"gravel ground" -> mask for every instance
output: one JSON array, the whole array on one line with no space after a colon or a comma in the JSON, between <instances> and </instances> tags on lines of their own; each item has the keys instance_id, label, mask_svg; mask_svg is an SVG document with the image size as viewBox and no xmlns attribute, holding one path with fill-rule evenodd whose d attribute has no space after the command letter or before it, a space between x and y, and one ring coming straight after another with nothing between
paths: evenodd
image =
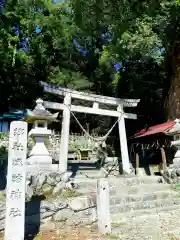
<instances>
[{"instance_id":1,"label":"gravel ground","mask_svg":"<svg viewBox=\"0 0 180 240\"><path fill-rule=\"evenodd\" d=\"M33 240L104 240L102 239L104 238L97 234L97 229L93 228L89 228L85 227L84 228L72 227L74 228L70 227L68 228L55 230L51 231L49 230L45 231L45 230L40 232L37 236L33 238ZM3 233L1 233L0 238L0 240L3 240ZM29 238L24 239L26 240L32 240L32 237L30 235Z\"/></svg>"}]
</instances>

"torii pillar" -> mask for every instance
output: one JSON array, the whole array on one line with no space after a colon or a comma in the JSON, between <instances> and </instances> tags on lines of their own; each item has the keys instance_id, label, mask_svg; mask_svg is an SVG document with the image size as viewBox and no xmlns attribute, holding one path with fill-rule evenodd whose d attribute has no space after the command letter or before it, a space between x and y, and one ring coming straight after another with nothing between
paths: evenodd
<instances>
[{"instance_id":1,"label":"torii pillar","mask_svg":"<svg viewBox=\"0 0 180 240\"><path fill-rule=\"evenodd\" d=\"M123 173L125 173L129 174L130 172L130 165L128 149L127 140L125 124L124 113L123 106L121 105L119 105L117 109L117 111L121 113L121 117L120 115L118 123L119 132L120 146L121 152L121 156L123 169Z\"/></svg>"},{"instance_id":2,"label":"torii pillar","mask_svg":"<svg viewBox=\"0 0 180 240\"><path fill-rule=\"evenodd\" d=\"M70 114L71 100L71 95L70 93L66 93L64 99L64 105L66 106L63 111L62 127L61 132L60 152L59 157L59 171L62 172L66 172L68 167L68 152L69 140L70 122L70 118L71 112Z\"/></svg>"}]
</instances>

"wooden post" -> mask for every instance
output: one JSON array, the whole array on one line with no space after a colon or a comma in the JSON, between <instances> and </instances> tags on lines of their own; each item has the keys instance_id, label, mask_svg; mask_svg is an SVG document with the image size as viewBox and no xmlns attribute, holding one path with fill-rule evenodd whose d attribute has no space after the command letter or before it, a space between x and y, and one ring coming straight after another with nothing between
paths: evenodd
<instances>
[{"instance_id":1,"label":"wooden post","mask_svg":"<svg viewBox=\"0 0 180 240\"><path fill-rule=\"evenodd\" d=\"M7 182L6 207L5 230L5 235L4 240L10 240L14 239L19 240L24 240L25 216L25 202L26 180L26 165L27 143L27 123L19 121L13 121L10 126L9 148L8 153L8 161Z\"/></svg>"},{"instance_id":2,"label":"wooden post","mask_svg":"<svg viewBox=\"0 0 180 240\"><path fill-rule=\"evenodd\" d=\"M136 153L136 168L139 168L139 153Z\"/></svg>"},{"instance_id":3,"label":"wooden post","mask_svg":"<svg viewBox=\"0 0 180 240\"><path fill-rule=\"evenodd\" d=\"M136 159L136 175L138 175L139 171L139 153L136 153L135 157Z\"/></svg>"},{"instance_id":4,"label":"wooden post","mask_svg":"<svg viewBox=\"0 0 180 240\"><path fill-rule=\"evenodd\" d=\"M65 108L63 111L62 129L61 132L60 150L59 167L59 171L61 172L65 172L67 171L68 163L68 152L69 138L70 120L70 115L71 115L70 111L71 99L71 95L70 93L66 93L64 100Z\"/></svg>"},{"instance_id":5,"label":"wooden post","mask_svg":"<svg viewBox=\"0 0 180 240\"><path fill-rule=\"evenodd\" d=\"M97 206L98 224L98 228L100 233L102 234L106 234L111 233L111 222L110 213L109 196L109 187L108 180L106 179L102 178L98 180L97 181Z\"/></svg>"},{"instance_id":6,"label":"wooden post","mask_svg":"<svg viewBox=\"0 0 180 240\"><path fill-rule=\"evenodd\" d=\"M163 169L163 173L167 170L167 166L166 155L165 151L163 147L161 147L161 153L162 159Z\"/></svg>"},{"instance_id":7,"label":"wooden post","mask_svg":"<svg viewBox=\"0 0 180 240\"><path fill-rule=\"evenodd\" d=\"M120 117L118 122L119 130L120 145L121 151L121 156L122 160L123 170L124 173L128 173L129 175L130 171L130 167L129 158L127 142L126 131L125 126L125 122L123 112L124 112L123 110L123 106L121 105L119 105L117 109L118 112L122 113L121 117Z\"/></svg>"}]
</instances>

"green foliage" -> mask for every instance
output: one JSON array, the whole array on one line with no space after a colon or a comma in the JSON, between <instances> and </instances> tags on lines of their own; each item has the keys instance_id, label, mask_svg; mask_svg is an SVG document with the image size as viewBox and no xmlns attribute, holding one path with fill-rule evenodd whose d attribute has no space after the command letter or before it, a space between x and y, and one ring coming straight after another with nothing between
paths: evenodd
<instances>
[{"instance_id":1,"label":"green foliage","mask_svg":"<svg viewBox=\"0 0 180 240\"><path fill-rule=\"evenodd\" d=\"M175 187L175 189L179 190L180 188L180 184L176 184Z\"/></svg>"},{"instance_id":2,"label":"green foliage","mask_svg":"<svg viewBox=\"0 0 180 240\"><path fill-rule=\"evenodd\" d=\"M28 107L32 105L36 97L42 95L38 83L41 80L56 84L60 84L64 86L78 89L84 88L88 88L91 84L88 78L81 72L77 62L79 59L77 52L72 43L73 37L76 31L76 27L71 20L65 4L52 4L51 1L33 1L29 0L27 1L7 1L6 6L6 12L5 16L1 16L0 29L1 38L0 43L0 62L1 66L0 75L0 102L2 111L10 106L13 107ZM27 37L29 38L29 51L19 48L21 43L22 39ZM20 25L20 33L17 37L13 31L13 29L15 24ZM41 33L36 33L35 30L38 25L41 29ZM15 52L16 48L20 49Z\"/></svg>"},{"instance_id":3,"label":"green foliage","mask_svg":"<svg viewBox=\"0 0 180 240\"><path fill-rule=\"evenodd\" d=\"M70 0L74 15L74 19L77 25L86 32L86 34L91 36L98 41L102 32L107 32L110 36L110 41L102 44L99 48L99 68L109 73L111 77L111 83L108 85L110 94L116 94L122 97L128 97L141 98L144 104L140 104L139 110L144 122L148 124L153 124L164 121L164 103L169 90L171 77L177 69L177 62L173 62L175 58L178 59L179 50L180 14L180 2L175 0L171 1L166 0L152 1L115 1L111 2L107 1L96 2L91 0L85 3L83 0ZM122 66L118 73L114 74L112 66L116 61L122 61ZM146 113L145 109L149 102L153 105ZM148 116L155 118L154 123ZM134 86L137 86L135 91Z\"/></svg>"},{"instance_id":4,"label":"green foliage","mask_svg":"<svg viewBox=\"0 0 180 240\"><path fill-rule=\"evenodd\" d=\"M104 95L143 99L138 110L141 116L140 123L153 124L164 120L164 104L170 85L169 79L172 74L172 64L174 56L178 55L180 32L180 2L176 0L171 1L165 0L137 1L133 0L129 1L124 0L116 1L71 0L55 4L48 0L25 0L7 0L5 15L1 15L0 28L0 63L1 67L0 74L0 108L2 112L9 107L31 107L35 99L43 95L39 85L40 80L70 88L89 91ZM19 47L23 39L29 37L29 50L25 51ZM72 42L76 38L80 46L89 53L84 56ZM16 35L13 30L15 24L20 25L20 34ZM121 62L121 67L116 72L113 65L117 62ZM41 32L36 34L35 28L40 26ZM102 39L102 33L107 36ZM148 103L151 107L147 109Z\"/></svg>"},{"instance_id":5,"label":"green foliage","mask_svg":"<svg viewBox=\"0 0 180 240\"><path fill-rule=\"evenodd\" d=\"M7 133L0 132L0 140L3 140L4 138L8 138L9 134Z\"/></svg>"},{"instance_id":6,"label":"green foliage","mask_svg":"<svg viewBox=\"0 0 180 240\"><path fill-rule=\"evenodd\" d=\"M85 76L83 76L83 74L79 72L77 72L63 68L61 69L58 67L54 67L56 68L53 68L47 80L52 84L57 85L59 84L67 87L71 89L85 89L90 87L91 85L91 84Z\"/></svg>"},{"instance_id":7,"label":"green foliage","mask_svg":"<svg viewBox=\"0 0 180 240\"><path fill-rule=\"evenodd\" d=\"M168 239L171 240L178 240L180 239L174 236L172 236Z\"/></svg>"},{"instance_id":8,"label":"green foliage","mask_svg":"<svg viewBox=\"0 0 180 240\"><path fill-rule=\"evenodd\" d=\"M6 141L7 140L8 142L8 134L6 133L0 133L0 156L2 160L3 158L5 162L7 159L7 154L8 148L7 150L8 144L4 142L4 144L1 143L1 141L5 140Z\"/></svg>"},{"instance_id":9,"label":"green foliage","mask_svg":"<svg viewBox=\"0 0 180 240\"><path fill-rule=\"evenodd\" d=\"M65 189L67 190L62 190L61 194L57 197L59 197L64 199L76 197L83 195L81 193L74 191L76 190L69 189Z\"/></svg>"},{"instance_id":10,"label":"green foliage","mask_svg":"<svg viewBox=\"0 0 180 240\"><path fill-rule=\"evenodd\" d=\"M7 154L7 149L4 148L6 147L0 147L0 157L5 156L3 155Z\"/></svg>"},{"instance_id":11,"label":"green foliage","mask_svg":"<svg viewBox=\"0 0 180 240\"><path fill-rule=\"evenodd\" d=\"M120 236L117 234L109 233L111 234L107 234L105 235L106 239L110 239L108 240L112 239L116 240L120 239Z\"/></svg>"}]
</instances>

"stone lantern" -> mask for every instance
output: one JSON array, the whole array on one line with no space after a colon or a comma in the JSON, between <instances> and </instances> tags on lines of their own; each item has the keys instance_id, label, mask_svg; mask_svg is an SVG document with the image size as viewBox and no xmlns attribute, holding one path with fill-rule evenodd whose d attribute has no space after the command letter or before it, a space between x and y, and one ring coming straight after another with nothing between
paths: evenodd
<instances>
[{"instance_id":1,"label":"stone lantern","mask_svg":"<svg viewBox=\"0 0 180 240\"><path fill-rule=\"evenodd\" d=\"M174 146L176 149L177 150L174 157L173 162L173 168L180 168L180 119L175 119L175 124L166 134L173 137L173 141L171 142L172 146Z\"/></svg>"},{"instance_id":2,"label":"stone lantern","mask_svg":"<svg viewBox=\"0 0 180 240\"><path fill-rule=\"evenodd\" d=\"M30 165L38 165L36 164L43 165L51 165L52 163L52 158L49 153L45 145L45 142L51 134L51 130L49 129L48 128L48 123L53 121L57 118L58 114L59 113L53 114L52 114L48 111L47 111L43 105L43 100L39 98L36 102L36 106L34 110L32 111L28 110L25 120L29 123L33 123L34 124L32 129L30 130L29 135L29 136L34 138L35 142L35 146L32 149L27 160L27 164Z\"/></svg>"}]
</instances>

